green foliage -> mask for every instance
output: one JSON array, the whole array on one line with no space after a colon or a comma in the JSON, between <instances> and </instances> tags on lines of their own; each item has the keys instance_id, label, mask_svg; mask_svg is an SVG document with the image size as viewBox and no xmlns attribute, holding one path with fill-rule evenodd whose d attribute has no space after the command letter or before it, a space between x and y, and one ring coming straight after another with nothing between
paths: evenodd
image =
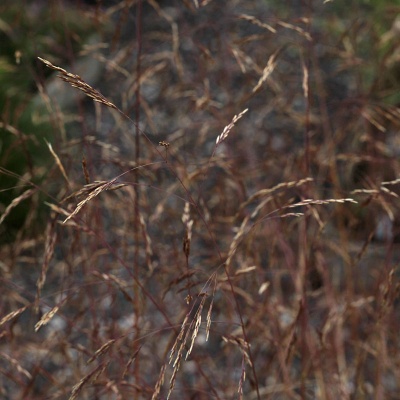
<instances>
[{"instance_id":1,"label":"green foliage","mask_svg":"<svg viewBox=\"0 0 400 400\"><path fill-rule=\"evenodd\" d=\"M59 129L48 118L49 111L40 100L40 94L37 89L37 83L42 84L50 75L50 70L42 69L43 74L38 75L37 55L47 56L61 65L71 62L93 32L95 25L93 21L83 16L81 11L69 5L63 10L51 3L47 7L19 1L4 1L0 6L0 41L1 45L0 64L0 166L4 169L0 174L0 213L4 212L5 208L32 183L38 186L42 182L52 161L45 139L51 142L59 135L54 133ZM10 214L0 228L0 238L10 240L26 221L29 200L25 200L23 204L19 205ZM44 218L37 217L38 224Z\"/></svg>"}]
</instances>

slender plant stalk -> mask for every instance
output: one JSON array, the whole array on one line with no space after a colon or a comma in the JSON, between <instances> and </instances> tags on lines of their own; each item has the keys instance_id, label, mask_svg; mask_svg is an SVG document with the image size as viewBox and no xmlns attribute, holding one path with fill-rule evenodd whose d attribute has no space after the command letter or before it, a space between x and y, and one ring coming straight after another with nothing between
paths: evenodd
<instances>
[{"instance_id":1,"label":"slender plant stalk","mask_svg":"<svg viewBox=\"0 0 400 400\"><path fill-rule=\"evenodd\" d=\"M138 0L136 10L136 42L137 46L136 67L136 78L137 82L135 94L136 99L135 104L135 165L140 165L140 140L141 132L139 128L140 120L141 96L140 87L141 77L141 66L142 44L142 0ZM134 256L134 264L133 268L134 274L139 280L140 268L140 240L142 228L140 221L140 198L139 171L137 168L134 175L136 184L134 187L135 198L134 199L134 241L135 245ZM134 284L134 313L135 315L133 328L135 333L135 338L134 343L140 343L138 339L140 338L141 334L139 319L141 313L140 296L140 292L138 287ZM134 363L134 374L136 383L140 385L140 357L137 357ZM135 391L135 399L139 399L139 392ZM138 351L135 347L132 351Z\"/></svg>"}]
</instances>

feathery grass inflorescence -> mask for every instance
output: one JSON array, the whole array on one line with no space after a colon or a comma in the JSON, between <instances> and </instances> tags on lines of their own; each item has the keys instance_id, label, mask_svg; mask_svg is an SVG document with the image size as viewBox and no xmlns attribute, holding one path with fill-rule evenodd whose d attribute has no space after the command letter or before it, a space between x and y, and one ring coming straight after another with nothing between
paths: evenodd
<instances>
[{"instance_id":1,"label":"feathery grass inflorescence","mask_svg":"<svg viewBox=\"0 0 400 400\"><path fill-rule=\"evenodd\" d=\"M206 292L202 292L197 296L198 304L192 319L190 317L190 311L185 317L178 335L170 352L169 359L172 364L173 370L168 391L167 400L171 396L176 382L177 374L180 368L183 358L183 354L186 348L186 354L184 360L187 360L193 349L194 343L198 335L202 320L202 313L206 300L208 296ZM207 317L207 326L210 322L211 304ZM190 345L189 340L190 334L191 332ZM209 331L209 326L206 330Z\"/></svg>"},{"instance_id":2,"label":"feathery grass inflorescence","mask_svg":"<svg viewBox=\"0 0 400 400\"><path fill-rule=\"evenodd\" d=\"M234 126L243 116L248 110L247 108L240 113L239 114L234 116L230 124L229 124L224 128L222 133L217 137L216 142L216 146L217 146L223 141L227 138L230 132Z\"/></svg>"},{"instance_id":3,"label":"feathery grass inflorescence","mask_svg":"<svg viewBox=\"0 0 400 400\"><path fill-rule=\"evenodd\" d=\"M113 109L118 110L117 106L115 105L106 98L98 91L92 87L87 83L78 75L68 72L64 69L60 67L54 65L49 61L40 57L37 58L41 61L49 68L59 72L59 78L68 83L73 87L81 91L85 94L90 97L95 101L108 107Z\"/></svg>"}]
</instances>

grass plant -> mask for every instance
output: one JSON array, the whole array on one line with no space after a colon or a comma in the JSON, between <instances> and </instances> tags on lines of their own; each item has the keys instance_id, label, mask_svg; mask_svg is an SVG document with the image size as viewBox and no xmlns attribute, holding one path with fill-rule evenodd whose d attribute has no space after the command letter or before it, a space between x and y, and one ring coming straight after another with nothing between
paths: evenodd
<instances>
[{"instance_id":1,"label":"grass plant","mask_svg":"<svg viewBox=\"0 0 400 400\"><path fill-rule=\"evenodd\" d=\"M10 241L0 241L0 397L6 399L199 399L355 399L397 399L400 388L399 296L399 141L400 110L397 101L398 53L397 2L350 2L346 7L335 1L294 2L292 8L275 1L182 1L130 0L85 2L50 1L55 16L73 5L75 14L91 22L97 36L88 35L79 47L69 47L67 60L48 51L37 52L34 78L40 103L49 109L51 133L43 143L49 167L44 168L36 149L26 148L32 162L13 167L0 165L1 191L14 191L2 177L13 176L19 189L8 203L0 203L0 226L28 200L22 225ZM11 134L6 145L17 149L32 132L8 117L6 104L0 111L0 127ZM65 38L75 38L70 20L61 18ZM91 79L85 64L103 71L100 79ZM18 17L0 24L16 30ZM0 148L1 160L7 160L7 149ZM61 55L67 40L57 49Z\"/></svg>"}]
</instances>

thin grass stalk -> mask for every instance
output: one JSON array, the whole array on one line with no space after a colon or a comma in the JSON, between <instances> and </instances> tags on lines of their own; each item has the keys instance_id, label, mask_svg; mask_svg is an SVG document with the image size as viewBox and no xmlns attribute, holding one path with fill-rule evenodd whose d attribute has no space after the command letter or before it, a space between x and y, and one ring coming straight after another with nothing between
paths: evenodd
<instances>
[{"instance_id":1,"label":"thin grass stalk","mask_svg":"<svg viewBox=\"0 0 400 400\"><path fill-rule=\"evenodd\" d=\"M140 140L141 132L139 128L140 120L141 94L141 67L142 45L142 0L138 0L136 8L136 42L137 46L136 67L136 76L137 82L135 94L136 99L135 104L135 162L137 166L140 165ZM135 244L134 255L134 264L133 268L134 274L139 280L140 262L140 245L139 241L141 232L145 233L142 225L140 221L140 211L139 207L140 201L139 171L135 170L134 176L136 184L134 187L135 198L134 199L134 240ZM135 315L133 328L135 333L134 339L134 343L138 343L141 335L139 320L141 312L139 288L134 283L133 293L134 299L133 310ZM139 357L137 357L133 365L134 375L136 383L139 384L140 380L140 368ZM135 391L135 399L138 399L139 393ZM138 351L134 347L133 352Z\"/></svg>"}]
</instances>

